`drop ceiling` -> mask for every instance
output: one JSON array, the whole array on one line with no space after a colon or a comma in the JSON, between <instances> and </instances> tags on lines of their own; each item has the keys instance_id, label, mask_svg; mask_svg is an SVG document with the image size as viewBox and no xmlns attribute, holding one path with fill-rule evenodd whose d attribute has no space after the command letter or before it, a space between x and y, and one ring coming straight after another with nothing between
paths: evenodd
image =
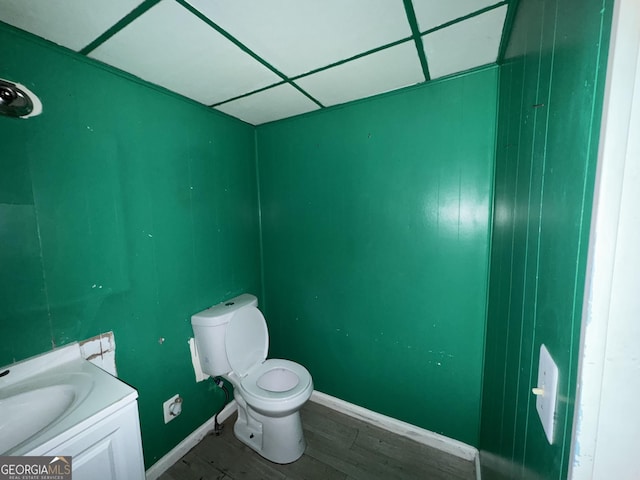
<instances>
[{"instance_id":1,"label":"drop ceiling","mask_svg":"<svg viewBox=\"0 0 640 480\"><path fill-rule=\"evenodd\" d=\"M496 2L488 0L99 0L0 0L0 21L19 28L254 125L265 123L390 91L498 62L507 19L513 15L515 0Z\"/></svg>"}]
</instances>

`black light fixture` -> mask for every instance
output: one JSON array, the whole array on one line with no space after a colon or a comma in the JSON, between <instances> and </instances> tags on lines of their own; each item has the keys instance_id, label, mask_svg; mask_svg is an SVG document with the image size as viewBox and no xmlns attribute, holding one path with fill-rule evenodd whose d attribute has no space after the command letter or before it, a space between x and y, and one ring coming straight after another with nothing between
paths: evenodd
<instances>
[{"instance_id":1,"label":"black light fixture","mask_svg":"<svg viewBox=\"0 0 640 480\"><path fill-rule=\"evenodd\" d=\"M37 97L25 87L7 80L0 79L0 114L12 117L26 117L36 115L42 111L41 104Z\"/></svg>"}]
</instances>

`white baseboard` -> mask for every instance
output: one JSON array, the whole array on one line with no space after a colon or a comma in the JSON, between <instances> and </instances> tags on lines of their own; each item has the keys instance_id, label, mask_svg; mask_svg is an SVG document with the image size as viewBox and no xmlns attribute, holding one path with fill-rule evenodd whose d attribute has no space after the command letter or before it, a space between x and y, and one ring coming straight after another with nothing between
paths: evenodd
<instances>
[{"instance_id":1,"label":"white baseboard","mask_svg":"<svg viewBox=\"0 0 640 480\"><path fill-rule=\"evenodd\" d=\"M428 446L470 461L475 461L479 451L474 447L439 434L381 414L314 390L311 396L311 401L328 407L345 414L372 424L389 431Z\"/></svg>"},{"instance_id":2,"label":"white baseboard","mask_svg":"<svg viewBox=\"0 0 640 480\"><path fill-rule=\"evenodd\" d=\"M167 470L203 439L208 433L214 429L214 417L212 417L204 423L159 460L146 471L146 480L156 480ZM227 419L236 411L237 407L236 401L232 399L218 415L218 422L221 423Z\"/></svg>"},{"instance_id":3,"label":"white baseboard","mask_svg":"<svg viewBox=\"0 0 640 480\"><path fill-rule=\"evenodd\" d=\"M474 461L476 466L476 479L480 480L480 471L478 451L476 448L461 442L402 421L378 413L315 390L311 396L310 400L339 412L369 423L422 444L470 461ZM187 437L146 471L146 480L155 480L203 439L214 427L214 420L213 416ZM233 414L238 407L234 399L222 411L218 416L219 422L223 422Z\"/></svg>"}]
</instances>

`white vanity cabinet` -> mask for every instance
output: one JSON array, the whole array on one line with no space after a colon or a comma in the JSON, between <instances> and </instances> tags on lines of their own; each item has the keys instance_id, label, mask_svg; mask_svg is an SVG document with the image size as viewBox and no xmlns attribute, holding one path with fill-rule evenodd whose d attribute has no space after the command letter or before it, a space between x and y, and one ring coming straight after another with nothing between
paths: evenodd
<instances>
[{"instance_id":1,"label":"white vanity cabinet","mask_svg":"<svg viewBox=\"0 0 640 480\"><path fill-rule=\"evenodd\" d=\"M50 456L72 456L72 480L141 480L145 478L137 405L135 400L112 414L92 425L82 432L45 452L39 454Z\"/></svg>"},{"instance_id":2,"label":"white vanity cabinet","mask_svg":"<svg viewBox=\"0 0 640 480\"><path fill-rule=\"evenodd\" d=\"M72 480L143 480L145 476L137 402L138 394L135 389L82 358L77 344L72 344L40 356L7 366L0 370L6 372L0 379L0 402L18 421L5 422L4 439L2 455L21 456L72 456Z\"/></svg>"}]
</instances>

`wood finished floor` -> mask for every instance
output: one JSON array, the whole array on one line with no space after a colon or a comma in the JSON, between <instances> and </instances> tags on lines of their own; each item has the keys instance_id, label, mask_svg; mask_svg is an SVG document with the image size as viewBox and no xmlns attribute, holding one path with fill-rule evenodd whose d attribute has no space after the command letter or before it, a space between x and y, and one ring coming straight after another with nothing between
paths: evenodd
<instances>
[{"instance_id":1,"label":"wood finished floor","mask_svg":"<svg viewBox=\"0 0 640 480\"><path fill-rule=\"evenodd\" d=\"M273 479L338 480L417 479L440 480L475 480L475 467L473 463L431 448L309 401L302 409L301 413L307 446L305 453L298 461L287 465L273 464L260 456L234 437L232 427L236 418L235 414L225 422L225 427L220 436L208 435L196 446L161 476L159 480L233 480L248 479L269 480Z\"/></svg>"}]
</instances>

